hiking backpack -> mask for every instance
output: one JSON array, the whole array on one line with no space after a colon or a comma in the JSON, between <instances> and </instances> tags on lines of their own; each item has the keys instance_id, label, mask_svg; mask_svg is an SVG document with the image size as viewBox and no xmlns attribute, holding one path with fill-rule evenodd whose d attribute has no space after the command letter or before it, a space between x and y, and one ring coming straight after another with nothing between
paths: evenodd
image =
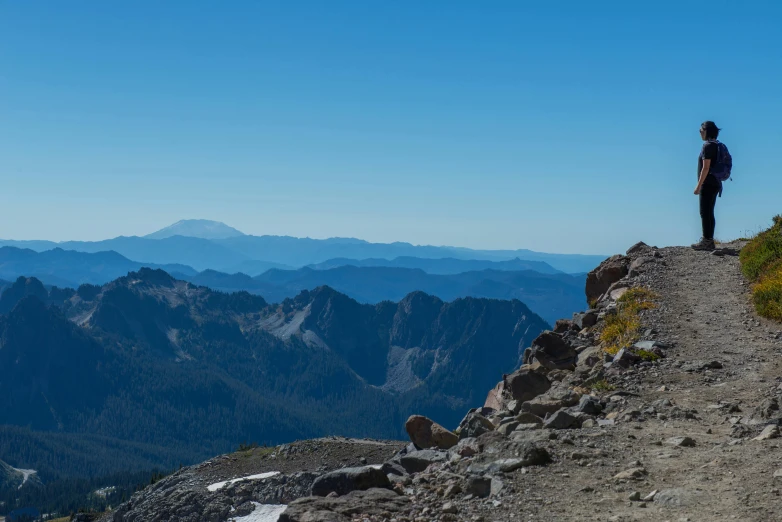
<instances>
[{"instance_id":1,"label":"hiking backpack","mask_svg":"<svg viewBox=\"0 0 782 522\"><path fill-rule=\"evenodd\" d=\"M717 155L710 169L710 174L720 181L723 182L731 178L732 164L732 157L729 152L727 146L721 142L713 139L710 143L715 143L717 146Z\"/></svg>"}]
</instances>

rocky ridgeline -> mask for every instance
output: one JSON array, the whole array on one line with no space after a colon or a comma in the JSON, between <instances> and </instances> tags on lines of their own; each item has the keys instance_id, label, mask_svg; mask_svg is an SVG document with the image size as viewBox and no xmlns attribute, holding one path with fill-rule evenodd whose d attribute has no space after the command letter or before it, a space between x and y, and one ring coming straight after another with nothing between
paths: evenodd
<instances>
[{"instance_id":1,"label":"rocky ridgeline","mask_svg":"<svg viewBox=\"0 0 782 522\"><path fill-rule=\"evenodd\" d=\"M639 242L623 256L610 257L588 276L586 294L594 308L557 323L554 330L542 333L525 352L523 365L492 388L483 406L469 411L454 432L422 416L412 415L405 424L411 442L402 448L390 446L355 465L278 474L269 479L240 481L209 494L196 479L187 490L177 486L190 471L185 470L140 493L113 514L113 521L171 520L246 521L265 504L287 504L285 511L268 519L285 522L422 521L579 520L667 520L724 519L763 520L780 493L773 481L782 480L782 472L745 464L748 458L779 448L759 446L779 437L780 370L767 359L771 353L782 354L782 334L777 327L756 319L749 307L732 248L721 249L713 255L682 249L656 249ZM612 356L605 352L599 336L607 317L617 313L617 300L636 285L648 288L660 295L655 307L641 311L641 339ZM303 442L275 449L261 468L278 465L285 452L298 451ZM757 506L736 492L743 488L762 488ZM752 346L744 353L736 352L737 346ZM721 340L731 335L731 349ZM169 506L161 519L161 505Z\"/></svg>"}]
</instances>

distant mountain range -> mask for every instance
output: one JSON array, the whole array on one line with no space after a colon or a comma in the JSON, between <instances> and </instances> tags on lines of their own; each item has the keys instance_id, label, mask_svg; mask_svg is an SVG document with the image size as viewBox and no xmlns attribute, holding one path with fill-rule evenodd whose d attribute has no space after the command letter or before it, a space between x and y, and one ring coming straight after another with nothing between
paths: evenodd
<instances>
[{"instance_id":1,"label":"distant mountain range","mask_svg":"<svg viewBox=\"0 0 782 522\"><path fill-rule=\"evenodd\" d=\"M528 270L520 271L485 270L448 275L429 274L419 269L384 267L339 266L328 270L305 268L297 270L271 270L253 278L244 274L227 274L209 270L193 275L173 273L177 277L195 284L227 292L245 291L262 296L269 302L281 302L303 291L326 285L360 302L373 304L385 301L398 301L414 291L422 291L446 301L452 301L461 297L480 297L496 299L518 299L550 323L585 308L586 302L584 293L585 275L574 276L562 273L544 274Z\"/></svg>"},{"instance_id":2,"label":"distant mountain range","mask_svg":"<svg viewBox=\"0 0 782 522\"><path fill-rule=\"evenodd\" d=\"M194 275L198 273L189 266L176 264L162 265L132 261L115 252L86 253L58 248L42 252L12 247L0 247L0 279L14 280L23 275L36 277L49 285L75 288L84 283L101 284L125 275L129 272L136 271L143 267L156 268L188 275Z\"/></svg>"},{"instance_id":3,"label":"distant mountain range","mask_svg":"<svg viewBox=\"0 0 782 522\"><path fill-rule=\"evenodd\" d=\"M436 259L417 258L408 256L391 259L365 259L361 260L341 258L331 259L321 263L311 265L307 267L317 270L325 270L345 266L368 267L388 267L418 269L430 274L441 275L450 275L473 271L488 270L517 271L530 270L545 274L562 273L547 263L540 261L527 261L517 258L505 261L470 260L450 258ZM254 275L249 272L239 270L242 272Z\"/></svg>"},{"instance_id":4,"label":"distant mountain range","mask_svg":"<svg viewBox=\"0 0 782 522\"><path fill-rule=\"evenodd\" d=\"M75 473L96 454L107 453L95 437L103 437L110 448L131 447L124 468L134 468L132 458L152 459L158 452L137 447L168 448L189 462L235 448L240 441L272 443L325 435L342 435L397 438L406 415L422 412L447 426L456 426L465 408L481 404L499 374L512 372L519 365L524 348L548 325L521 302L466 298L448 303L419 291L396 303L362 304L330 288L320 287L274 305L246 292L225 294L177 280L162 271L144 268L100 287L84 286L77 290L47 290L39 280L20 278L0 296L0 367L7 369L0 380L0 444L8 461L25 468L40 457L31 449L40 433L55 432L60 438L78 433L79 449L71 448L60 464ZM112 472L103 464L100 472Z\"/></svg>"},{"instance_id":5,"label":"distant mountain range","mask_svg":"<svg viewBox=\"0 0 782 522\"><path fill-rule=\"evenodd\" d=\"M345 259L330 260L314 266L324 269L305 268L294 270L269 269L254 278L241 273L230 274L209 270L199 272L186 265L158 265L130 260L114 252L87 253L57 249L42 252L12 247L0 247L0 288L20 276L34 276L47 285L62 288L76 288L83 284L101 285L144 267L160 268L181 279L217 290L232 292L244 290L263 297L268 302L280 302L304 291L327 285L363 303L374 304L385 300L398 301L411 292L421 290L448 301L467 296L503 299L519 299L550 323L585 307L584 275L574 276L558 272L545 263L516 260L495 262L447 259L398 258L387 263L397 266L383 266L384 260L376 259L360 261ZM534 267L541 271L531 271L527 267ZM471 267L476 270L457 272Z\"/></svg>"},{"instance_id":6,"label":"distant mountain range","mask_svg":"<svg viewBox=\"0 0 782 522\"><path fill-rule=\"evenodd\" d=\"M524 260L545 262L557 270L568 273L586 273L600 263L606 256L540 253L528 250L475 250L457 247L439 246L419 246L400 242L385 244L350 238L313 239L282 236L248 236L222 223L197 220L185 220L145 237L121 237L100 241L68 241L64 242L0 240L0 245L31 249L39 252L56 248L91 253L113 251L136 261L160 265L173 264L187 265L199 271L210 269L232 273L246 271L247 263L262 262L261 270L250 274L255 275L272 266L299 268L339 258L363 260L374 259L394 260L401 257L494 261Z\"/></svg>"}]
</instances>

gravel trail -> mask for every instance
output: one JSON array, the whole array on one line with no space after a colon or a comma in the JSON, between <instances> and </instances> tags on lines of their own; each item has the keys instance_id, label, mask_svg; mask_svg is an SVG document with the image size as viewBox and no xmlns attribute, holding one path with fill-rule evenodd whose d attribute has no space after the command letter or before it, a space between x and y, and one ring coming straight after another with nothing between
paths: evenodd
<instances>
[{"instance_id":1,"label":"gravel trail","mask_svg":"<svg viewBox=\"0 0 782 522\"><path fill-rule=\"evenodd\" d=\"M728 520L765 521L782 520L782 476L775 478L774 473L782 468L782 439L753 440L768 426L780 423L782 325L757 317L750 302L749 286L742 276L737 256L718 256L685 248L660 249L663 261L652 264L637 280L660 295L657 308L643 313L644 329L652 330L646 338L671 343L667 358L656 364L636 368L609 379L618 391L632 394L614 397L622 406L616 426L577 430L559 437L553 448L559 458L553 465L507 476L507 494L499 500L484 502L475 515L487 521L514 520L606 520L701 521ZM635 491L643 498L655 491L661 492L648 502L629 500ZM695 446L672 445L674 437L690 437ZM636 479L615 478L618 473L639 468Z\"/></svg>"}]
</instances>

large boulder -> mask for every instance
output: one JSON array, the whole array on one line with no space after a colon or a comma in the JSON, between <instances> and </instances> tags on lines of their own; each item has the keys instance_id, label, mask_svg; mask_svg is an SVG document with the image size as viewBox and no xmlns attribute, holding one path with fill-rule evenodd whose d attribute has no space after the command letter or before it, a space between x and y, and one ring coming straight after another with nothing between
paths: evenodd
<instances>
[{"instance_id":1,"label":"large boulder","mask_svg":"<svg viewBox=\"0 0 782 522\"><path fill-rule=\"evenodd\" d=\"M561 335L551 331L545 331L538 336L533 342L531 347L526 350L524 354L524 361L528 363L538 362L544 367L548 369L563 369L574 370L577 357L577 353L575 349L563 339Z\"/></svg>"},{"instance_id":2,"label":"large boulder","mask_svg":"<svg viewBox=\"0 0 782 522\"><path fill-rule=\"evenodd\" d=\"M450 431L426 417L418 415L410 416L405 424L405 428L411 440L417 447L425 449L435 447L442 449L448 449L456 445L459 441L459 437Z\"/></svg>"},{"instance_id":3,"label":"large boulder","mask_svg":"<svg viewBox=\"0 0 782 522\"><path fill-rule=\"evenodd\" d=\"M584 366L591 368L603 360L603 349L599 346L592 346L585 349L578 354L577 362L577 366Z\"/></svg>"},{"instance_id":4,"label":"large boulder","mask_svg":"<svg viewBox=\"0 0 782 522\"><path fill-rule=\"evenodd\" d=\"M578 417L564 410L560 410L549 417L544 421L544 427L547 428L556 430L578 428L581 426L581 419Z\"/></svg>"},{"instance_id":5,"label":"large boulder","mask_svg":"<svg viewBox=\"0 0 782 522\"><path fill-rule=\"evenodd\" d=\"M612 284L620 280L628 274L630 260L627 256L615 255L602 262L600 265L588 274L585 289L586 296L589 303L595 302L610 288Z\"/></svg>"},{"instance_id":6,"label":"large boulder","mask_svg":"<svg viewBox=\"0 0 782 522\"><path fill-rule=\"evenodd\" d=\"M503 409L503 405L505 396L505 386L504 381L500 381L488 394L484 404L484 408L490 408L498 411Z\"/></svg>"},{"instance_id":7,"label":"large boulder","mask_svg":"<svg viewBox=\"0 0 782 522\"><path fill-rule=\"evenodd\" d=\"M467 414L467 415L461 422L459 428L459 438L462 439L474 437L477 437L487 432L494 431L495 427L494 424L485 417L476 411Z\"/></svg>"},{"instance_id":8,"label":"large boulder","mask_svg":"<svg viewBox=\"0 0 782 522\"><path fill-rule=\"evenodd\" d=\"M528 366L522 366L520 369L513 373L504 377L503 382L507 395L512 399L522 403L531 400L540 395L547 392L551 387L551 383L545 374L540 371Z\"/></svg>"},{"instance_id":9,"label":"large boulder","mask_svg":"<svg viewBox=\"0 0 782 522\"><path fill-rule=\"evenodd\" d=\"M445 462L448 458L448 452L428 449L410 452L399 459L400 464L407 473L417 473L423 471L432 464Z\"/></svg>"},{"instance_id":10,"label":"large boulder","mask_svg":"<svg viewBox=\"0 0 782 522\"><path fill-rule=\"evenodd\" d=\"M573 314L573 322L579 330L584 328L588 328L593 326L597 323L598 317L597 311L593 310L587 310L589 311L578 313Z\"/></svg>"},{"instance_id":11,"label":"large boulder","mask_svg":"<svg viewBox=\"0 0 782 522\"><path fill-rule=\"evenodd\" d=\"M332 492L343 495L356 490L366 490L372 488L390 488L391 484L387 476L383 471L372 466L363 466L365 467L345 468L333 471L319 477L315 480L312 486L312 496L325 496Z\"/></svg>"},{"instance_id":12,"label":"large boulder","mask_svg":"<svg viewBox=\"0 0 782 522\"><path fill-rule=\"evenodd\" d=\"M350 522L356 513L373 516L385 517L389 514L397 513L401 514L410 508L410 499L391 490L385 489L370 489L366 491L354 491L344 496L334 497L306 497L295 500L289 504L287 509L280 516L278 522Z\"/></svg>"},{"instance_id":13,"label":"large boulder","mask_svg":"<svg viewBox=\"0 0 782 522\"><path fill-rule=\"evenodd\" d=\"M521 407L522 412L531 414L538 417L544 417L561 409L568 406L563 401L559 400L547 399L539 397L531 401L524 402Z\"/></svg>"}]
</instances>

